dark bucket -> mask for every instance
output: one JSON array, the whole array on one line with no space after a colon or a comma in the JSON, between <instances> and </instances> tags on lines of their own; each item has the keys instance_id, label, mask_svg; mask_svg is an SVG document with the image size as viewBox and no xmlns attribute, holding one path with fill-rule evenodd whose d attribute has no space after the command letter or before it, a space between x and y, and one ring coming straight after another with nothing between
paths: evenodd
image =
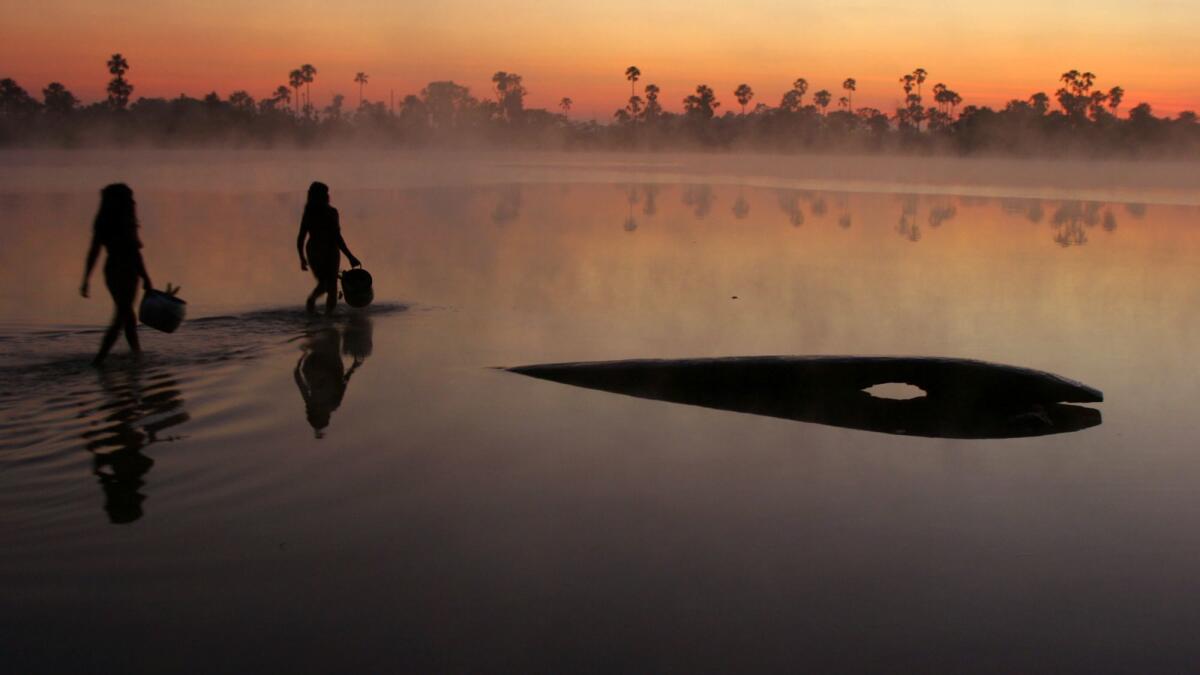
<instances>
[{"instance_id":1,"label":"dark bucket","mask_svg":"<svg viewBox=\"0 0 1200 675\"><path fill-rule=\"evenodd\" d=\"M152 289L145 292L141 301L139 311L141 323L163 332L172 333L179 327L186 314L186 302L170 294L157 290Z\"/></svg>"},{"instance_id":2,"label":"dark bucket","mask_svg":"<svg viewBox=\"0 0 1200 675\"><path fill-rule=\"evenodd\" d=\"M373 301L374 295L372 285L372 278L369 272L361 268L354 268L341 273L341 278L343 297L347 304L356 308L366 307Z\"/></svg>"}]
</instances>

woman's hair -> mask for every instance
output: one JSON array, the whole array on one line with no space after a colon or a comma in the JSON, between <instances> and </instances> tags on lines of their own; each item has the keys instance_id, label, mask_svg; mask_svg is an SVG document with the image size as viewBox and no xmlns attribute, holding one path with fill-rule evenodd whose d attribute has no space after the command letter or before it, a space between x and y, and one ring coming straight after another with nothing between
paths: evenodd
<instances>
[{"instance_id":1,"label":"woman's hair","mask_svg":"<svg viewBox=\"0 0 1200 675\"><path fill-rule=\"evenodd\" d=\"M306 208L317 206L327 206L330 202L329 189L327 185L321 182L313 182L310 186L308 190Z\"/></svg>"},{"instance_id":2,"label":"woman's hair","mask_svg":"<svg viewBox=\"0 0 1200 675\"><path fill-rule=\"evenodd\" d=\"M94 221L94 229L110 240L115 237L124 236L129 237L136 241L138 224L134 199L132 190L125 183L116 183L105 186L101 191L101 202Z\"/></svg>"},{"instance_id":3,"label":"woman's hair","mask_svg":"<svg viewBox=\"0 0 1200 675\"><path fill-rule=\"evenodd\" d=\"M320 214L322 209L330 206L329 189L327 185L321 182L314 181L310 186L308 190L307 198L302 217L302 223L311 222L309 219Z\"/></svg>"}]
</instances>

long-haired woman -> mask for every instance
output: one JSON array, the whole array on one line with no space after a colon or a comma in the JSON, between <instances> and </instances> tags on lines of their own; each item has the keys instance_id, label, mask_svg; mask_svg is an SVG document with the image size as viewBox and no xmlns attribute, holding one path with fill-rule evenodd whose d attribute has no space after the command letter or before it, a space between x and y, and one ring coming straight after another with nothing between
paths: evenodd
<instances>
[{"instance_id":1,"label":"long-haired woman","mask_svg":"<svg viewBox=\"0 0 1200 675\"><path fill-rule=\"evenodd\" d=\"M106 185L101 192L101 203L93 224L93 235L86 259L85 272L80 292L83 297L88 297L90 276L102 247L107 253L104 269L105 281L114 303L113 318L101 341L100 349L92 364L102 363L123 330L131 351L139 354L140 348L137 332L137 319L134 309L138 280L142 281L145 290L152 290L152 284L145 267L141 252L142 244L138 235L139 224L132 190L124 183Z\"/></svg>"},{"instance_id":2,"label":"long-haired woman","mask_svg":"<svg viewBox=\"0 0 1200 675\"><path fill-rule=\"evenodd\" d=\"M328 186L320 182L314 182L310 185L297 240L297 247L302 271L310 268L318 283L306 301L306 308L310 313L315 311L316 300L322 294L326 294L326 314L332 313L337 303L337 277L341 262L340 253L345 253L352 267L358 267L361 263L349 250L341 234L338 210L331 206Z\"/></svg>"}]
</instances>

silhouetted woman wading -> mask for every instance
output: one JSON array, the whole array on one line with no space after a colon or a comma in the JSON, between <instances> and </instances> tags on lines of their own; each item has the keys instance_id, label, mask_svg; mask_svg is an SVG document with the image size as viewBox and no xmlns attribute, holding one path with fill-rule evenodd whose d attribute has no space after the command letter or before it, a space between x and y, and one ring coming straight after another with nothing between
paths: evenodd
<instances>
[{"instance_id":1,"label":"silhouetted woman wading","mask_svg":"<svg viewBox=\"0 0 1200 675\"><path fill-rule=\"evenodd\" d=\"M126 184L111 184L101 190L101 203L94 221L92 241L87 254L84 277L80 292L83 297L88 297L90 276L103 246L108 255L104 266L105 281L115 305L114 316L102 339L100 349L92 363L97 365L103 362L123 329L131 351L139 354L140 348L137 332L137 319L134 309L138 281L142 279L145 291L153 288L141 254L142 244L138 236L138 224L132 190Z\"/></svg>"},{"instance_id":2,"label":"silhouetted woman wading","mask_svg":"<svg viewBox=\"0 0 1200 675\"><path fill-rule=\"evenodd\" d=\"M341 259L340 254L345 253L352 267L360 267L360 262L349 250L341 234L338 210L331 206L328 186L320 182L313 182L310 186L297 241L297 246L302 271L310 267L318 283L307 299L306 307L309 312L315 312L316 299L322 294L326 294L326 314L332 313L337 303L337 282Z\"/></svg>"}]
</instances>

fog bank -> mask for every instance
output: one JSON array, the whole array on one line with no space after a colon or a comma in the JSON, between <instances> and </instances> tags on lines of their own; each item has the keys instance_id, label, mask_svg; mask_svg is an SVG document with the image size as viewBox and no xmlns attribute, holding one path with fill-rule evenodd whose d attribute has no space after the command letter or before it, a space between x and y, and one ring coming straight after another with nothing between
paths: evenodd
<instances>
[{"instance_id":1,"label":"fog bank","mask_svg":"<svg viewBox=\"0 0 1200 675\"><path fill-rule=\"evenodd\" d=\"M136 190L270 192L299 190L318 178L337 189L387 190L437 186L560 183L699 183L813 190L1089 200L1189 205L1200 205L1200 165L1191 161L1059 160L929 157L834 156L689 153L531 152L470 152L171 150L0 150L0 191L43 192L95 191L109 182L126 182Z\"/></svg>"}]
</instances>

